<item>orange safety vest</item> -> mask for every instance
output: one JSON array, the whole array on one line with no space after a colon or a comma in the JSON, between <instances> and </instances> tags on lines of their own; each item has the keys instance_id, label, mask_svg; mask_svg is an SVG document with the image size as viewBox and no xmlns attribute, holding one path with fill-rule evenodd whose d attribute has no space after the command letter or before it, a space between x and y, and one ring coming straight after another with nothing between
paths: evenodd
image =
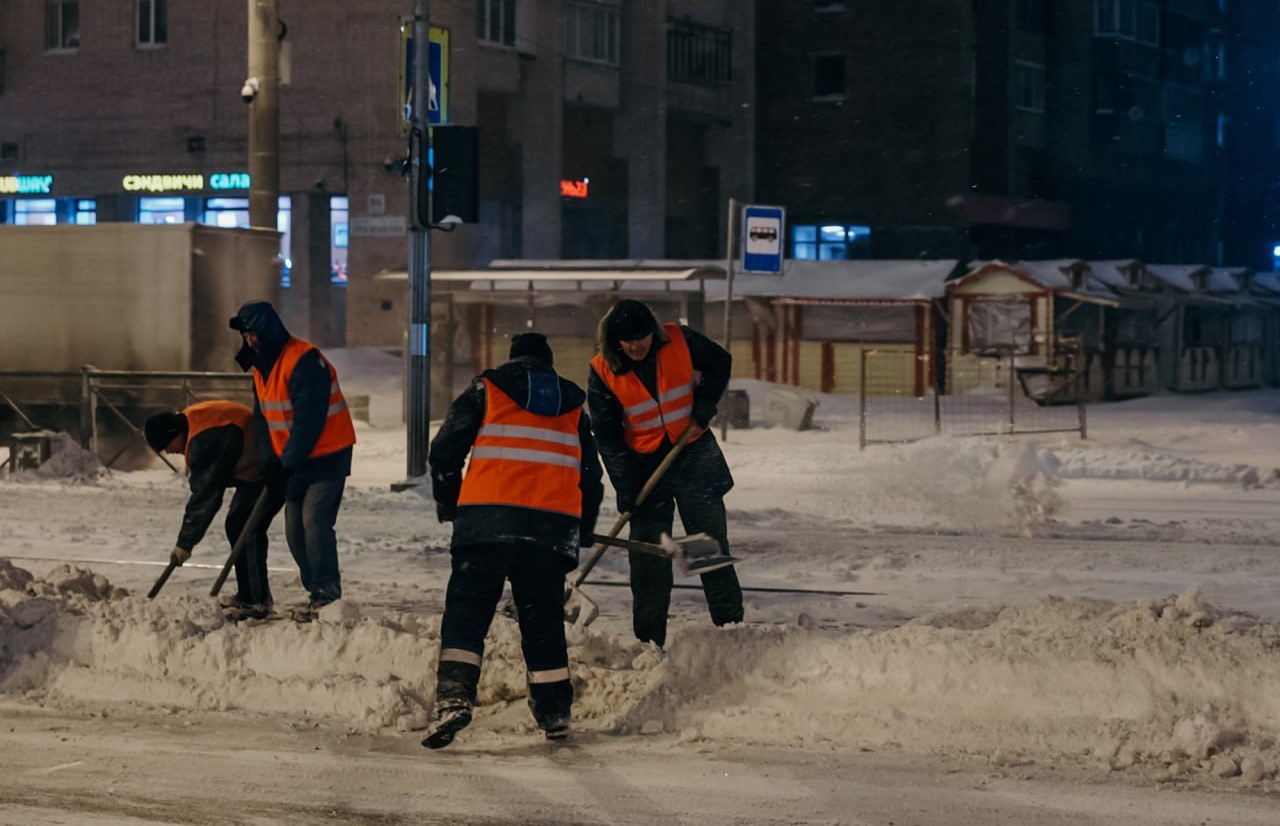
<instances>
[{"instance_id":1,"label":"orange safety vest","mask_svg":"<svg viewBox=\"0 0 1280 826\"><path fill-rule=\"evenodd\" d=\"M662 445L664 434L674 444L689 426L692 409L694 382L694 371L688 345L678 324L668 323L662 326L670 340L657 351L657 399L653 397L633 370L620 375L612 371L602 353L595 354L591 363L596 372L619 401L624 413L624 444L633 451L644 454L655 452Z\"/></svg>"},{"instance_id":2,"label":"orange safety vest","mask_svg":"<svg viewBox=\"0 0 1280 826\"><path fill-rule=\"evenodd\" d=\"M234 478L240 481L257 481L262 477L254 442L253 421L253 411L247 406L236 402L216 400L195 403L182 411L187 420L188 427L184 457L190 467L189 449L192 441L197 435L206 430L227 425L235 425L243 431L244 439L241 455L235 467Z\"/></svg>"},{"instance_id":3,"label":"orange safety vest","mask_svg":"<svg viewBox=\"0 0 1280 826\"><path fill-rule=\"evenodd\" d=\"M296 364L303 355L316 348L309 342L292 337L283 347L265 382L259 370L254 369L254 382L260 409L267 424L274 454L281 456L288 441L293 420L293 410L289 390L289 383ZM315 458L331 454L356 444L354 426L338 381L336 371L328 361L322 357L321 361L328 369L331 378L328 414L323 430L308 458Z\"/></svg>"},{"instance_id":4,"label":"orange safety vest","mask_svg":"<svg viewBox=\"0 0 1280 826\"><path fill-rule=\"evenodd\" d=\"M484 420L471 450L458 501L458 505L505 505L581 517L582 499L579 485L582 452L579 434L580 407L553 417L526 411L488 379L484 379L486 394L486 411Z\"/></svg>"}]
</instances>

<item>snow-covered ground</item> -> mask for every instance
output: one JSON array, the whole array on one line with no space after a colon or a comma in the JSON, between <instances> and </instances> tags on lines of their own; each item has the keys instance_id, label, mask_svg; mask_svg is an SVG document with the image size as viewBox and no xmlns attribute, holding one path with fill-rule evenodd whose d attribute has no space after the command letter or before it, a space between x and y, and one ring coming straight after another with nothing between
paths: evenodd
<instances>
[{"instance_id":1,"label":"snow-covered ground","mask_svg":"<svg viewBox=\"0 0 1280 826\"><path fill-rule=\"evenodd\" d=\"M0 819L0 823L907 823L930 824L1274 823L1280 821L1280 466L1280 391L1156 397L1089 408L1089 437L943 438L857 450L857 400L823 397L813 430L731 430L725 448L738 484L727 500L741 578L749 590L743 626L713 629L697 590L677 590L666 652L631 639L624 555L610 550L584 589L603 611L589 628L571 628L576 736L563 748L542 744L531 727L515 623L499 616L490 631L476 722L442 753L418 746L431 702L450 535L421 491L389 489L406 474L395 365L365 352L334 353L347 393L370 392L373 426L363 425L338 530L346 596L312 624L227 625L208 592L228 550L219 525L152 602L144 595L162 569L180 521L186 483L166 469L102 473L72 446L43 470L0 480ZM278 523L273 528L273 588L280 603L304 599Z\"/></svg>"}]
</instances>

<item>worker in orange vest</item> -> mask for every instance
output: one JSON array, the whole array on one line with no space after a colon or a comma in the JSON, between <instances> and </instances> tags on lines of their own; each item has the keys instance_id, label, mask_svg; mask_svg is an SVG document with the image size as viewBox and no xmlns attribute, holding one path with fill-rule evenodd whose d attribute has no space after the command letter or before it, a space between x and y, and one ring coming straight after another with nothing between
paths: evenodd
<instances>
[{"instance_id":1,"label":"worker in orange vest","mask_svg":"<svg viewBox=\"0 0 1280 826\"><path fill-rule=\"evenodd\" d=\"M568 735L573 695L563 620L565 575L577 566L579 546L590 546L603 491L602 474L579 386L555 374L552 351L543 335L530 332L513 336L507 364L484 372L454 401L428 452L438 518L454 523L451 547L452 568L442 622L435 705L436 720L422 745L432 749L444 747L471 721L484 651L484 641L506 580L510 580L528 674L529 702L536 724L551 741Z\"/></svg>"},{"instance_id":2,"label":"worker in orange vest","mask_svg":"<svg viewBox=\"0 0 1280 826\"><path fill-rule=\"evenodd\" d=\"M228 400L200 401L178 412L166 411L154 414L145 421L144 434L153 451L184 455L191 493L187 501L182 524L169 561L179 566L188 561L195 546L202 540L217 513L228 487L235 490L225 521L226 537L234 548L264 487L263 470L254 442L253 413L249 406ZM267 575L268 526L281 505L273 502L260 516L235 563L237 591L226 612L229 619L262 618L271 614L273 603Z\"/></svg>"},{"instance_id":3,"label":"worker in orange vest","mask_svg":"<svg viewBox=\"0 0 1280 826\"><path fill-rule=\"evenodd\" d=\"M241 333L243 345L235 359L244 371L253 370L255 394L255 424L260 452L268 457L267 484L283 492L287 541L309 598L306 605L293 608L293 617L304 622L314 617L319 609L342 596L335 526L356 439L354 426L334 367L314 344L291 336L273 307L266 301L246 302L230 320L231 328Z\"/></svg>"},{"instance_id":4,"label":"worker in orange vest","mask_svg":"<svg viewBox=\"0 0 1280 826\"><path fill-rule=\"evenodd\" d=\"M602 318L598 328L598 354L592 359L588 379L588 407L601 457L615 489L619 513L631 512L630 535L633 540L656 542L671 532L677 507L686 534L706 533L718 540L726 557L729 553L724 495L734 486L728 465L709 426L729 382L732 360L728 351L686 325L659 323L647 304L623 298ZM633 631L638 639L664 646L673 580L672 561L630 550L630 581L633 598ZM735 568L728 566L700 576L713 623L718 626L743 621L743 598ZM646 482L687 428L694 428L694 435L640 507L634 502Z\"/></svg>"}]
</instances>

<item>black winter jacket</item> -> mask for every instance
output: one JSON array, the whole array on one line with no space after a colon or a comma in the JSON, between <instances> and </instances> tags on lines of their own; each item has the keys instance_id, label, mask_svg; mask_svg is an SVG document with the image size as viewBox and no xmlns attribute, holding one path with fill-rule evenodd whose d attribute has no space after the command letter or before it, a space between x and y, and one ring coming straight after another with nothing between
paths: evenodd
<instances>
[{"instance_id":1,"label":"black winter jacket","mask_svg":"<svg viewBox=\"0 0 1280 826\"><path fill-rule=\"evenodd\" d=\"M349 447L321 457L308 458L323 430L328 416L331 381L327 362L318 349L312 349L300 357L290 378L289 393L293 416L289 438L279 459L281 465L288 471L291 484L350 475L353 450ZM273 307L268 302L249 302L237 312L244 326L258 335L258 346L256 350L245 345L235 358L243 370L256 369L265 380L271 373L284 347L292 337ZM266 425L255 394L255 437L263 460L268 461L274 458Z\"/></svg>"},{"instance_id":2,"label":"black winter jacket","mask_svg":"<svg viewBox=\"0 0 1280 826\"><path fill-rule=\"evenodd\" d=\"M235 471L245 445L243 430L235 424L228 424L202 431L189 441L187 448L187 460L191 493L188 499L176 545L188 551L192 550L203 538L221 506L225 489L239 485L253 486L261 483L240 482L235 479Z\"/></svg>"},{"instance_id":3,"label":"black winter jacket","mask_svg":"<svg viewBox=\"0 0 1280 826\"><path fill-rule=\"evenodd\" d=\"M588 379L588 404L594 434L606 469L617 494L619 511L631 511L644 484L673 446L670 438L665 438L659 449L649 454L639 454L629 449L623 439L624 418L621 403L595 370L590 369ZM712 432L709 428L699 439L687 445L646 501L651 502L667 498L682 484L722 496L732 488L733 481L727 462ZM730 378L733 357L726 350L697 331L682 325L696 377L691 418L702 427L707 427L715 415ZM624 357L613 359L617 373L633 370L653 397L657 395L656 359L658 351L668 344L664 336L655 336L653 346L644 360L636 363ZM599 342L602 351L615 352L618 343L604 340ZM601 323L602 336L606 325Z\"/></svg>"},{"instance_id":4,"label":"black winter jacket","mask_svg":"<svg viewBox=\"0 0 1280 826\"><path fill-rule=\"evenodd\" d=\"M579 436L582 455L579 486L582 494L582 515L579 520L567 515L503 505L457 505L463 477L463 466L486 416L485 378L527 410L536 409L530 397L530 376L534 373L551 374L559 383L559 405L555 416L582 407L586 398L582 389L571 381L555 376L554 369L543 360L525 356L483 373L453 402L441 427L430 446L428 456L435 500L447 510L455 510L452 548L482 545L526 545L547 549L563 561L566 572L577 566L579 545L590 546L603 493L602 472L587 413L583 410L579 423Z\"/></svg>"}]
</instances>

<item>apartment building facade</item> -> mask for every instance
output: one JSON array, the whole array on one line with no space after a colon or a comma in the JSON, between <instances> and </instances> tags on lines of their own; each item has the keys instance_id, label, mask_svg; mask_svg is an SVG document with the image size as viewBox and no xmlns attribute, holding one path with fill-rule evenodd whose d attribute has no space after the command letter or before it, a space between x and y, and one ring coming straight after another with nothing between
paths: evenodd
<instances>
[{"instance_id":1,"label":"apartment building facade","mask_svg":"<svg viewBox=\"0 0 1280 826\"><path fill-rule=\"evenodd\" d=\"M753 187L754 9L731 0L435 0L425 5L448 72L440 84L441 123L478 128L479 222L430 236L432 268L469 268L497 258L621 258L708 257L723 249L724 201L749 196ZM0 0L0 222L198 221L231 226L248 224L248 115L240 94L247 72L246 2L182 3L164 0ZM278 0L280 57L280 228L286 275L284 300L294 331L327 345L400 346L403 333L403 286L376 276L406 267L409 191L396 159L406 156L402 23L414 12L414 0Z\"/></svg>"},{"instance_id":2,"label":"apartment building facade","mask_svg":"<svg viewBox=\"0 0 1280 826\"><path fill-rule=\"evenodd\" d=\"M1239 195L1260 140L1274 166L1277 109L1272 101L1262 110L1241 76L1252 70L1255 84L1275 84L1278 65L1264 65L1266 24L1275 24L1275 10L1239 0L920 0L910 3L862 3L849 0L782 0L758 3L758 49L757 198L789 204L789 253L796 257L1133 258L1174 262L1254 264L1271 239L1255 185L1248 207Z\"/></svg>"}]
</instances>

